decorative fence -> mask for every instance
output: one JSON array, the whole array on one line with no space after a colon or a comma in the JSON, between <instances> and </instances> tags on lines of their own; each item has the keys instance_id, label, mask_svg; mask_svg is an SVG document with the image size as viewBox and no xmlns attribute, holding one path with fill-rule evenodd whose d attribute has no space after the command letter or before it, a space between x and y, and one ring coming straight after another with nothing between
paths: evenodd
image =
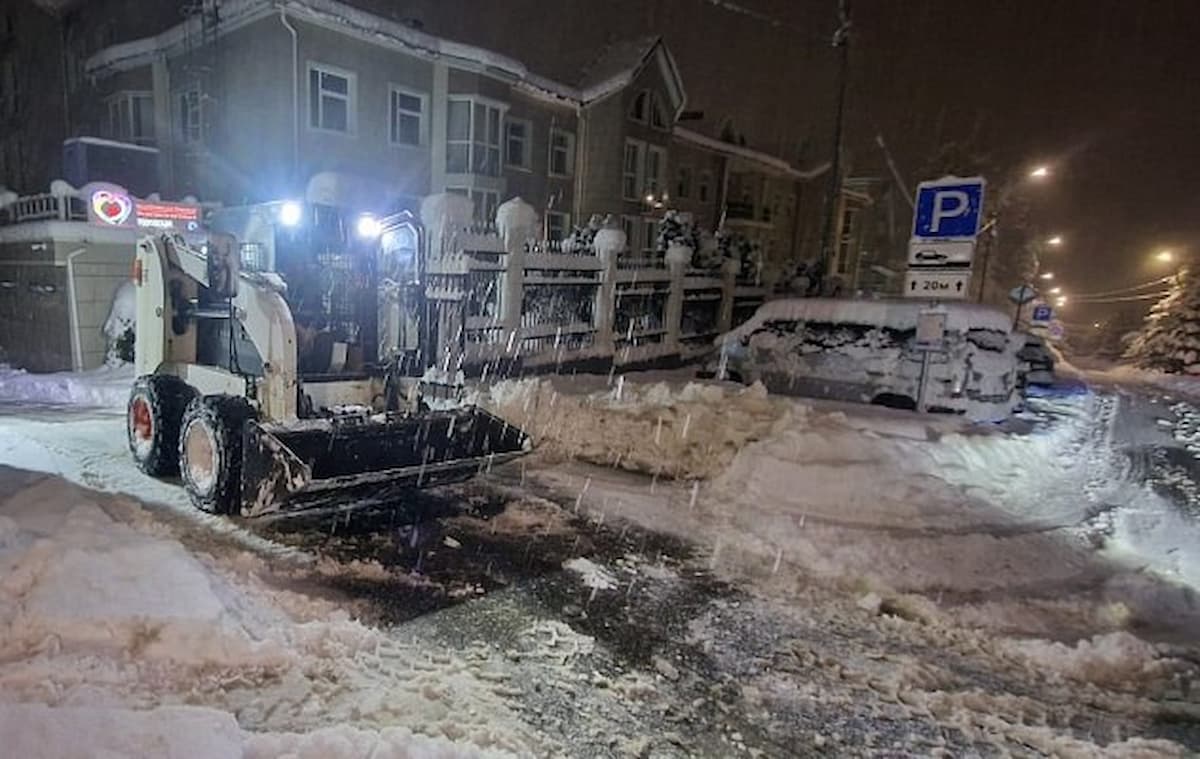
<instances>
[{"instance_id":1,"label":"decorative fence","mask_svg":"<svg viewBox=\"0 0 1200 759\"><path fill-rule=\"evenodd\" d=\"M642 251L602 251L574 248L567 253L559 242L521 240L520 234L510 234L509 244L500 236L479 235L443 227L444 232L431 234L428 281L459 281L458 288L427 289L427 297L439 303L438 360L449 368L457 365L472 373L488 372L490 367L550 368L584 364L623 366L656 363L668 364L691 360L712 351L715 338L750 316L765 299L765 288L739 280L740 266L728 260L717 269L694 269L688 261L673 260L671 254L647 257ZM456 309L463 314L460 324L453 323Z\"/></svg>"}]
</instances>

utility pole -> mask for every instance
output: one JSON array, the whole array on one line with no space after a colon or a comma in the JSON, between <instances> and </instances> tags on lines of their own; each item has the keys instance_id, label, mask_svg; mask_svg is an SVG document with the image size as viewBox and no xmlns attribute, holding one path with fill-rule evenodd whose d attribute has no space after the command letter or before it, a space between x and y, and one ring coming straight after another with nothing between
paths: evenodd
<instances>
[{"instance_id":1,"label":"utility pole","mask_svg":"<svg viewBox=\"0 0 1200 759\"><path fill-rule=\"evenodd\" d=\"M838 93L833 136L833 151L830 166L830 176L825 201L825 217L822 231L820 257L818 261L817 274L814 283L818 295L831 263L834 237L834 227L841 187L841 161L845 100L848 75L849 34L851 25L850 12L850 0L839 0L839 25L833 36L833 46L840 49L838 80Z\"/></svg>"}]
</instances>

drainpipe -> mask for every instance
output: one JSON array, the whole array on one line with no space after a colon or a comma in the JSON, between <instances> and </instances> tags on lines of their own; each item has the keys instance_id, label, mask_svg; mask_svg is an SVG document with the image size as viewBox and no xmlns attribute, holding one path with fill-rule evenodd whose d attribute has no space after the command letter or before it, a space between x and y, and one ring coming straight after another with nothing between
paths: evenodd
<instances>
[{"instance_id":1,"label":"drainpipe","mask_svg":"<svg viewBox=\"0 0 1200 759\"><path fill-rule=\"evenodd\" d=\"M292 56L292 97L293 125L291 182L298 182L299 143L300 136L299 121L298 86L298 35L296 29L289 23L284 6L279 5L279 16L281 23L291 36Z\"/></svg>"},{"instance_id":2,"label":"drainpipe","mask_svg":"<svg viewBox=\"0 0 1200 759\"><path fill-rule=\"evenodd\" d=\"M88 251L88 247L81 247L69 253L66 258L68 296L69 302L69 316L70 340L72 355L72 370L77 372L83 369L82 349L81 345L77 295L74 274L74 259Z\"/></svg>"}]
</instances>

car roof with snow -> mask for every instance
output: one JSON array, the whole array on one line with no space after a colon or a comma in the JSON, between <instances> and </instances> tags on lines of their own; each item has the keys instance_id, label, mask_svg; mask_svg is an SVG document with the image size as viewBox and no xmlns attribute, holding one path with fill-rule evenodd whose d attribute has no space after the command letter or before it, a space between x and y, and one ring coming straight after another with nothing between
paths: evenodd
<instances>
[{"instance_id":1,"label":"car roof with snow","mask_svg":"<svg viewBox=\"0 0 1200 759\"><path fill-rule=\"evenodd\" d=\"M791 321L879 326L900 330L915 329L921 312L931 307L924 301L892 299L870 300L821 298L794 298L769 301L759 308L752 318L731 332L729 336L740 337L756 330L768 322ZM1011 317L997 308L971 303L941 303L935 307L947 315L946 328L952 331L982 329L1011 332Z\"/></svg>"}]
</instances>

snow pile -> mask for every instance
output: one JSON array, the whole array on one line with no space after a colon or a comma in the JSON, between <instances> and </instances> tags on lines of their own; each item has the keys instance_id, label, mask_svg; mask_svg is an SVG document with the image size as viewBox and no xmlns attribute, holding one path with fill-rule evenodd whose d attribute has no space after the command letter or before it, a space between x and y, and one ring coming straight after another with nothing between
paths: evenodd
<instances>
[{"instance_id":1,"label":"snow pile","mask_svg":"<svg viewBox=\"0 0 1200 759\"><path fill-rule=\"evenodd\" d=\"M0 734L4 736L5 755L25 759L93 759L97 757L155 757L159 759L226 759L243 756L242 734L232 715L211 709L188 706L166 706L144 711L107 707L52 707L40 704L0 704Z\"/></svg>"},{"instance_id":2,"label":"snow pile","mask_svg":"<svg viewBox=\"0 0 1200 759\"><path fill-rule=\"evenodd\" d=\"M506 380L482 392L477 402L528 432L544 453L647 474L688 479L712 477L722 471L747 442L764 437L786 413L803 414L802 408L770 399L760 384L749 388L691 382L679 387L662 382L640 383L616 377L610 388L589 392L579 392L564 380L544 379Z\"/></svg>"},{"instance_id":3,"label":"snow pile","mask_svg":"<svg viewBox=\"0 0 1200 759\"><path fill-rule=\"evenodd\" d=\"M610 590L617 587L617 579L606 569L583 557L577 557L563 562L563 568L576 573L580 576L581 582L587 587L599 590Z\"/></svg>"},{"instance_id":4,"label":"snow pile","mask_svg":"<svg viewBox=\"0 0 1200 759\"><path fill-rule=\"evenodd\" d=\"M1162 677L1169 663L1161 658L1153 645L1125 632L1118 631L1094 636L1090 639L1078 641L1074 646L1041 639L1015 640L1005 641L1003 647L1009 652L1023 659L1041 672L1053 672L1070 679L1081 681L1117 685Z\"/></svg>"},{"instance_id":5,"label":"snow pile","mask_svg":"<svg viewBox=\"0 0 1200 759\"><path fill-rule=\"evenodd\" d=\"M1080 371L1081 376L1088 381L1101 384L1129 384L1150 386L1192 398L1200 398L1200 377L1189 374L1174 374L1127 365L1121 365L1105 370Z\"/></svg>"},{"instance_id":6,"label":"snow pile","mask_svg":"<svg viewBox=\"0 0 1200 759\"><path fill-rule=\"evenodd\" d=\"M296 733L252 734L247 736L243 759L273 759L287 757L322 759L370 757L376 759L466 759L512 756L507 752L484 750L455 743L443 738L432 738L416 735L401 727L385 728L381 730L361 729L346 725L341 725L319 729L310 733Z\"/></svg>"},{"instance_id":7,"label":"snow pile","mask_svg":"<svg viewBox=\"0 0 1200 759\"><path fill-rule=\"evenodd\" d=\"M83 372L64 372L44 374L29 373L24 370L0 365L0 401L39 404L53 404L116 408L123 408L128 400L133 378L133 366L105 367Z\"/></svg>"},{"instance_id":8,"label":"snow pile","mask_svg":"<svg viewBox=\"0 0 1200 759\"><path fill-rule=\"evenodd\" d=\"M195 557L133 501L94 494L57 479L0 467L0 592L0 732L23 746L47 745L44 751L17 752L22 756L93 756L95 747L124 756L238 756L241 741L247 756L280 756L288 752L339 759L369 755L439 757L536 753L542 745L507 706L504 679L485 651L460 654L403 644L354 620L331 603L269 585L260 578L272 572L264 560L242 553L232 568L217 566L212 556ZM212 736L192 747L164 734L189 736L199 730ZM158 712L145 708L182 702L205 709Z\"/></svg>"}]
</instances>

